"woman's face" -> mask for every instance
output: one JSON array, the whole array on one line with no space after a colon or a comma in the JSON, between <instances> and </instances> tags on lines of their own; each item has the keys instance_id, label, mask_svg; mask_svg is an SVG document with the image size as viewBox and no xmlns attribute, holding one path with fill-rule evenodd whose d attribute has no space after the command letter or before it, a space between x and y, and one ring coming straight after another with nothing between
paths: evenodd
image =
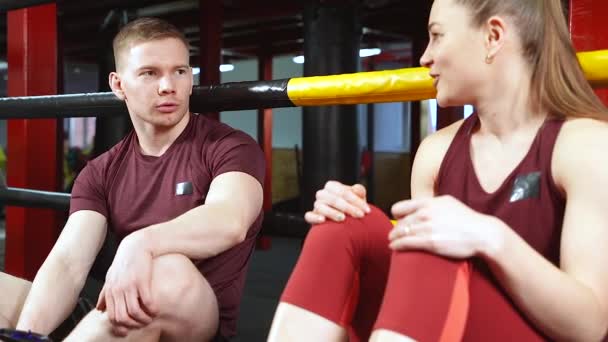
<instances>
[{"instance_id":1,"label":"woman's face","mask_svg":"<svg viewBox=\"0 0 608 342\"><path fill-rule=\"evenodd\" d=\"M430 68L430 74L434 79L434 85L437 90L437 100L439 105L443 107L450 106L457 106L467 104L474 104L478 94L487 83L486 66L485 59L487 55L487 50L484 41L484 30L475 27L471 22L471 13L467 8L450 0L435 0L430 15L428 28L430 41L420 61L421 65Z\"/></svg>"}]
</instances>

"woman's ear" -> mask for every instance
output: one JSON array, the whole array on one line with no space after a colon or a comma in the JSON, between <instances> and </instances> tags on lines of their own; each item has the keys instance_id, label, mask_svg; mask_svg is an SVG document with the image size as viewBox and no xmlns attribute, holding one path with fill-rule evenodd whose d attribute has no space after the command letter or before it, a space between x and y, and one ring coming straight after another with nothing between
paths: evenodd
<instances>
[{"instance_id":1,"label":"woman's ear","mask_svg":"<svg viewBox=\"0 0 608 342\"><path fill-rule=\"evenodd\" d=\"M493 16L488 19L486 23L485 36L485 43L487 51L487 55L486 60L492 60L498 53L504 45L507 31L507 27L505 21L501 17L497 16Z\"/></svg>"}]
</instances>

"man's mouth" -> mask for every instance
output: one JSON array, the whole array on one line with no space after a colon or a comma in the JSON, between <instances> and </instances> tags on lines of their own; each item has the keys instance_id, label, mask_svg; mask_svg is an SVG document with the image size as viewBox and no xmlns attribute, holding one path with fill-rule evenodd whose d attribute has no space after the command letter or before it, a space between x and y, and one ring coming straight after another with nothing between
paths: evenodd
<instances>
[{"instance_id":1,"label":"man's mouth","mask_svg":"<svg viewBox=\"0 0 608 342\"><path fill-rule=\"evenodd\" d=\"M176 103L170 102L166 102L168 103L163 103L159 105L156 107L160 112L164 113L168 113L172 112L176 110L178 106Z\"/></svg>"}]
</instances>

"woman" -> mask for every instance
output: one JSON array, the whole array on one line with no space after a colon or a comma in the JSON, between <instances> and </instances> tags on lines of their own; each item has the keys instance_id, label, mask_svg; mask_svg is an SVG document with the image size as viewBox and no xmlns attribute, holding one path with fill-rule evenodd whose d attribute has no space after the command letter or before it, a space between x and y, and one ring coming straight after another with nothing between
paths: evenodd
<instances>
[{"instance_id":1,"label":"woman","mask_svg":"<svg viewBox=\"0 0 608 342\"><path fill-rule=\"evenodd\" d=\"M565 17L559 0L435 0L429 19L430 42L420 62L430 69L440 106L474 105L477 113L432 135L420 145L411 174L412 199L396 203L391 210L398 222L394 227L380 211L365 204L365 188L330 182L318 192L313 211L306 213L306 220L314 225L277 309L269 341L318 341L349 340L396 341L532 341L544 339L594 341L603 339L608 326L608 266L601 251L608 243L608 166L604 153L608 150L608 126L602 121L607 112L585 80L569 38Z\"/></svg>"}]
</instances>

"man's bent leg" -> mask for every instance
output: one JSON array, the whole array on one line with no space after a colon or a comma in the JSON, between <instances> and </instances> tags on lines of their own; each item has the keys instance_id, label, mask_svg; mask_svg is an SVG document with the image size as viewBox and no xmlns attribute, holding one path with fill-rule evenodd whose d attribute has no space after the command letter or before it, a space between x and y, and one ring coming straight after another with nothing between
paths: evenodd
<instances>
[{"instance_id":1,"label":"man's bent leg","mask_svg":"<svg viewBox=\"0 0 608 342\"><path fill-rule=\"evenodd\" d=\"M130 331L128 335L123 338L117 337L112 334L112 326L106 313L95 309L89 313L86 317L81 320L77 326L72 332L63 342L89 341L91 342L100 341L159 341L160 337L160 329L156 326L155 322L144 328Z\"/></svg>"},{"instance_id":2,"label":"man's bent leg","mask_svg":"<svg viewBox=\"0 0 608 342\"><path fill-rule=\"evenodd\" d=\"M0 328L7 328L12 327L9 320L5 316L0 313Z\"/></svg>"},{"instance_id":3,"label":"man's bent leg","mask_svg":"<svg viewBox=\"0 0 608 342\"><path fill-rule=\"evenodd\" d=\"M111 324L106 314L96 310L87 315L65 341L159 341L209 341L214 337L218 329L219 319L218 307L214 292L208 283L189 259L181 255L172 254L155 258L153 264L152 287L152 295L158 306L159 313L151 324L142 329L131 331L126 338L115 337L111 332Z\"/></svg>"},{"instance_id":4,"label":"man's bent leg","mask_svg":"<svg viewBox=\"0 0 608 342\"><path fill-rule=\"evenodd\" d=\"M31 286L31 283L23 279L17 278L2 272L0 272L0 291L1 295L0 306L0 328L5 327L13 328L16 326L18 319Z\"/></svg>"},{"instance_id":5,"label":"man's bent leg","mask_svg":"<svg viewBox=\"0 0 608 342\"><path fill-rule=\"evenodd\" d=\"M173 254L158 258L155 266L161 278L153 286L153 291L160 295L160 301L161 337L161 341L210 341L218 331L219 323L219 313L217 299L211 286L189 259L181 255ZM167 281L167 279L180 279L176 281Z\"/></svg>"}]
</instances>

